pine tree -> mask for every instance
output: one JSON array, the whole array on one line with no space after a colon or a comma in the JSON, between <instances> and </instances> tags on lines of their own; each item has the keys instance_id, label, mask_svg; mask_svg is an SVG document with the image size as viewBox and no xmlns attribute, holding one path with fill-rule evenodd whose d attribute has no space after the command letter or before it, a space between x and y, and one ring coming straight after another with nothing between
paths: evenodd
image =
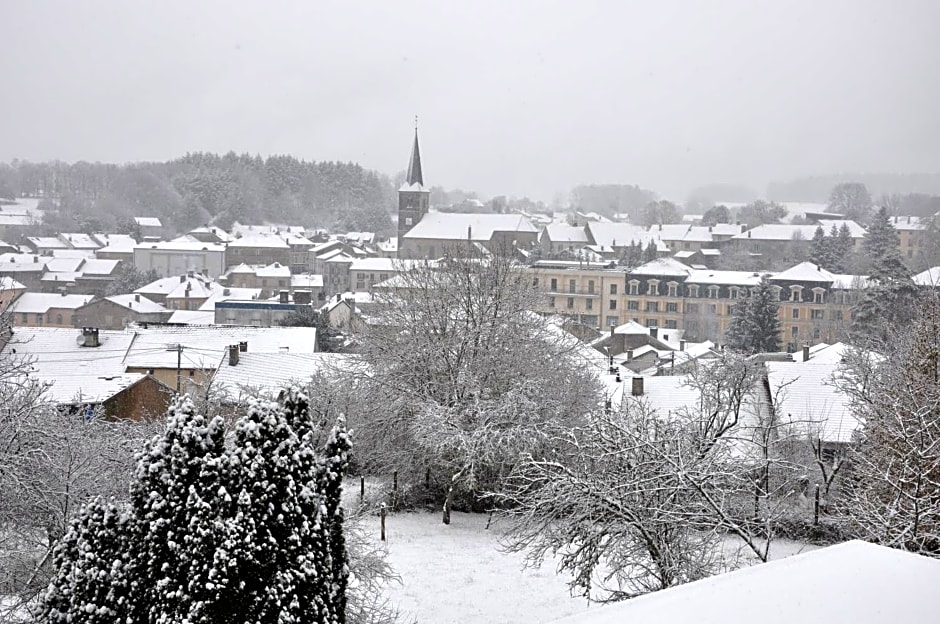
<instances>
[{"instance_id":1,"label":"pine tree","mask_svg":"<svg viewBox=\"0 0 940 624\"><path fill-rule=\"evenodd\" d=\"M111 624L115 622L144 621L135 618L142 613L132 608L135 589L132 584L134 575L132 570L134 553L127 538L128 518L114 503L94 500L85 506L56 549L53 565L55 569L37 615L38 621L53 624L68 624L75 621L91 624Z\"/></svg>"},{"instance_id":2,"label":"pine tree","mask_svg":"<svg viewBox=\"0 0 940 624\"><path fill-rule=\"evenodd\" d=\"M810 261L819 266L829 269L832 264L832 240L826 236L822 226L817 226L810 244Z\"/></svg>"},{"instance_id":3,"label":"pine tree","mask_svg":"<svg viewBox=\"0 0 940 624\"><path fill-rule=\"evenodd\" d=\"M835 224L833 224L833 229L830 234L834 241L833 246L833 252L834 266L832 271L838 273L850 273L849 266L848 266L854 246L854 241L851 235L851 231L844 221L836 233L835 228Z\"/></svg>"},{"instance_id":4,"label":"pine tree","mask_svg":"<svg viewBox=\"0 0 940 624\"><path fill-rule=\"evenodd\" d=\"M644 251L643 256L643 262L649 262L657 258L657 251L656 246L653 240L650 240L647 246Z\"/></svg>"},{"instance_id":5,"label":"pine tree","mask_svg":"<svg viewBox=\"0 0 940 624\"><path fill-rule=\"evenodd\" d=\"M42 622L62 622L243 623L298 624L302 622L344 623L348 568L339 500L351 443L341 418L319 453L321 420L312 421L308 399L295 388L284 392L279 402L256 402L237 426L232 448L226 448L222 419L207 422L186 399L171 408L165 433L151 441L140 455L129 503L122 507L94 503L83 510L56 552L56 571L41 608Z\"/></svg>"},{"instance_id":6,"label":"pine tree","mask_svg":"<svg viewBox=\"0 0 940 624\"><path fill-rule=\"evenodd\" d=\"M882 207L875 215L863 239L863 252L866 256L871 268L868 285L855 310L853 332L863 335L878 328L882 320L890 318L896 323L905 324L909 323L914 315L919 292L902 260L898 233L890 221L886 208Z\"/></svg>"},{"instance_id":7,"label":"pine tree","mask_svg":"<svg viewBox=\"0 0 940 624\"><path fill-rule=\"evenodd\" d=\"M240 467L236 498L236 513L229 527L237 537L236 557L246 614L259 623L304 622L344 622L346 571L345 550L335 532L342 533L342 518L338 506L341 480L348 461L348 440L341 422L327 444L324 457L318 459L314 453L314 433L310 424L309 403L299 390L291 389L282 396L281 404L260 403L253 405L236 430L234 446L235 461Z\"/></svg>"},{"instance_id":8,"label":"pine tree","mask_svg":"<svg viewBox=\"0 0 940 624\"><path fill-rule=\"evenodd\" d=\"M779 306L768 279L765 276L750 295L741 300L733 308L726 339L729 348L733 350L748 353L772 352L779 351L781 326L778 316Z\"/></svg>"},{"instance_id":9,"label":"pine tree","mask_svg":"<svg viewBox=\"0 0 940 624\"><path fill-rule=\"evenodd\" d=\"M868 228L862 242L862 248L871 266L870 277L880 282L903 279L909 275L901 257L899 236L896 229L890 221L886 208L882 207L877 212Z\"/></svg>"},{"instance_id":10,"label":"pine tree","mask_svg":"<svg viewBox=\"0 0 940 624\"><path fill-rule=\"evenodd\" d=\"M141 592L137 601L145 611L158 612L171 619L200 615L214 602L216 579L208 578L213 567L204 565L204 557L211 557L221 537L213 524L220 511L214 499L225 480L224 432L220 418L208 424L203 416L196 413L190 399L186 397L169 409L166 432L149 443L138 457L136 479L131 488L131 508L139 523L131 526L140 532L132 537L141 558Z\"/></svg>"}]
</instances>

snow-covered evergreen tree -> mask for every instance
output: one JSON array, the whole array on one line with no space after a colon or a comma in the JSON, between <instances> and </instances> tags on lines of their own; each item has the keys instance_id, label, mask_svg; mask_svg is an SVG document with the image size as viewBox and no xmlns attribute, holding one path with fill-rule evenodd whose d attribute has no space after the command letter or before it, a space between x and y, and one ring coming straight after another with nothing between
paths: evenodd
<instances>
[{"instance_id":1,"label":"snow-covered evergreen tree","mask_svg":"<svg viewBox=\"0 0 940 624\"><path fill-rule=\"evenodd\" d=\"M319 452L322 423L311 419L308 398L294 388L285 391L278 402L257 401L237 424L232 448L227 448L222 419L206 420L186 398L171 408L165 433L151 441L140 455L129 503L122 508L96 503L85 508L56 553L56 572L41 609L40 621L47 622L247 623L260 624L315 622L344 624L348 569L339 496L351 445L342 417Z\"/></svg>"},{"instance_id":2,"label":"snow-covered evergreen tree","mask_svg":"<svg viewBox=\"0 0 940 624\"><path fill-rule=\"evenodd\" d=\"M214 523L220 511L214 500L224 482L224 432L220 418L208 424L202 415L196 413L190 400L186 397L170 408L166 432L151 441L140 455L135 480L131 487L131 508L137 522L130 526L138 532L130 537L140 560L140 587L137 601L145 611L161 614L156 621L175 621L194 616L201 616L216 594L215 581L208 578L213 568L205 565L205 558L212 556L220 533Z\"/></svg>"},{"instance_id":3,"label":"snow-covered evergreen tree","mask_svg":"<svg viewBox=\"0 0 940 624\"><path fill-rule=\"evenodd\" d=\"M919 293L901 257L899 235L889 219L886 208L882 207L875 215L862 242L862 247L870 267L869 283L855 310L853 330L857 335L866 335L875 329L885 319L891 318L895 323L905 324L910 323L916 312L916 304Z\"/></svg>"},{"instance_id":4,"label":"snow-covered evergreen tree","mask_svg":"<svg viewBox=\"0 0 940 624\"><path fill-rule=\"evenodd\" d=\"M122 509L109 502L94 500L86 505L57 548L54 562L55 572L45 593L37 621L60 624L68 624L78 621L89 624L109 624L128 621L147 621L134 619L134 615L140 613L132 607L136 588L132 586L134 558L133 546L128 540L129 519Z\"/></svg>"},{"instance_id":5,"label":"snow-covered evergreen tree","mask_svg":"<svg viewBox=\"0 0 940 624\"><path fill-rule=\"evenodd\" d=\"M764 276L752 293L737 303L733 308L726 337L728 346L733 350L746 353L772 352L780 350L780 338L781 324L778 317L779 303L775 297L769 281Z\"/></svg>"},{"instance_id":6,"label":"snow-covered evergreen tree","mask_svg":"<svg viewBox=\"0 0 940 624\"><path fill-rule=\"evenodd\" d=\"M342 545L342 517L339 508L341 481L348 462L349 441L341 419L326 445L323 457L317 457L307 398L293 387L282 395L280 403L260 402L252 406L243 421L237 426L232 461L238 468L235 486L236 511L229 528L237 537L234 555L246 614L255 622L345 622L346 552Z\"/></svg>"},{"instance_id":7,"label":"snow-covered evergreen tree","mask_svg":"<svg viewBox=\"0 0 940 624\"><path fill-rule=\"evenodd\" d=\"M810 244L810 262L828 269L833 265L832 240L826 236L825 232L821 226L817 226Z\"/></svg>"}]
</instances>

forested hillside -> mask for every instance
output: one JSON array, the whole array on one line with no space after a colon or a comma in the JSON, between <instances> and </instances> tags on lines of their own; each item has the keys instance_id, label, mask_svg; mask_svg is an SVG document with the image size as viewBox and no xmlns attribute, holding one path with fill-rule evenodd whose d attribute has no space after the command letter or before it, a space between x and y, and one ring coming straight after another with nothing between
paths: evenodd
<instances>
[{"instance_id":1,"label":"forested hillside","mask_svg":"<svg viewBox=\"0 0 940 624\"><path fill-rule=\"evenodd\" d=\"M291 156L272 156L265 158L250 155L194 153L168 162L135 163L122 165L81 162L71 164L59 162L35 163L19 161L0 165L0 197L39 196L54 199L59 209L47 212L47 225L59 231L119 231L128 229L134 216L157 216L170 228L180 233L208 222L227 229L232 222L255 223L264 221L348 230L388 231L391 225L389 214L394 205L394 188L388 177L353 163L301 161Z\"/></svg>"}]
</instances>

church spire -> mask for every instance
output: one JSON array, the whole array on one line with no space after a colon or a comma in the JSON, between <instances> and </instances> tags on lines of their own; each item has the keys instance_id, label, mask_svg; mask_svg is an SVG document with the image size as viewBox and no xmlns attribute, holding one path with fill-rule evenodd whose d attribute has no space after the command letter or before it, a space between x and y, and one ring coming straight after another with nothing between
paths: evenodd
<instances>
[{"instance_id":1,"label":"church spire","mask_svg":"<svg viewBox=\"0 0 940 624\"><path fill-rule=\"evenodd\" d=\"M424 185L419 147L417 127L417 118L416 116L415 129L415 138L407 172L406 183L410 185L418 184L422 186Z\"/></svg>"}]
</instances>

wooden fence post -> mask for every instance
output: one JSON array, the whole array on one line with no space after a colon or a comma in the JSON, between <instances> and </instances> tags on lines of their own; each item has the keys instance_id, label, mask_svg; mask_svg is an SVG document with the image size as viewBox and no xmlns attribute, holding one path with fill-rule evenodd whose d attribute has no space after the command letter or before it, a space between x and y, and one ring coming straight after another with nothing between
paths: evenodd
<instances>
[{"instance_id":1,"label":"wooden fence post","mask_svg":"<svg viewBox=\"0 0 940 624\"><path fill-rule=\"evenodd\" d=\"M360 504L364 503L365 487L364 475L363 477L361 474L360 479Z\"/></svg>"},{"instance_id":2,"label":"wooden fence post","mask_svg":"<svg viewBox=\"0 0 940 624\"><path fill-rule=\"evenodd\" d=\"M381 541L386 542L386 516L387 512L385 503L382 502L380 512L380 537Z\"/></svg>"},{"instance_id":3,"label":"wooden fence post","mask_svg":"<svg viewBox=\"0 0 940 624\"><path fill-rule=\"evenodd\" d=\"M815 484L814 505L814 526L818 526L819 519L820 499L820 488L819 484Z\"/></svg>"}]
</instances>

